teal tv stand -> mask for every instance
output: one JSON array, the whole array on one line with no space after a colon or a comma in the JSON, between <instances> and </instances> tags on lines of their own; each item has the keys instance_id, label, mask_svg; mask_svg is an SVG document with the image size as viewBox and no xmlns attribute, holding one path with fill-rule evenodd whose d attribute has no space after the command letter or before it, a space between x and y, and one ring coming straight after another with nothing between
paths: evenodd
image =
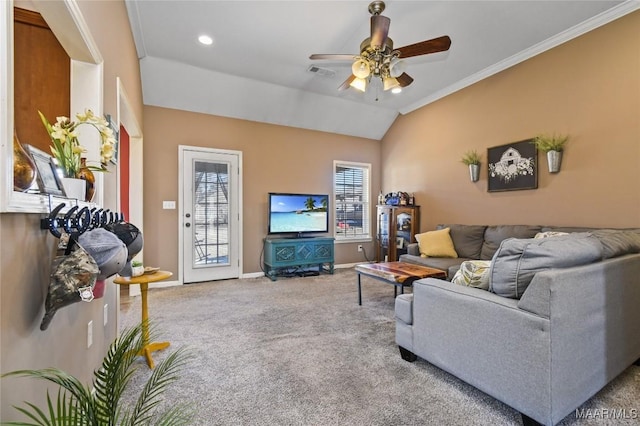
<instances>
[{"instance_id":1,"label":"teal tv stand","mask_svg":"<svg viewBox=\"0 0 640 426\"><path fill-rule=\"evenodd\" d=\"M334 238L330 237L312 237L308 238L266 238L264 241L264 258L265 274L273 281L277 280L278 273L291 268L318 267L318 272L325 272L333 274L334 268Z\"/></svg>"}]
</instances>

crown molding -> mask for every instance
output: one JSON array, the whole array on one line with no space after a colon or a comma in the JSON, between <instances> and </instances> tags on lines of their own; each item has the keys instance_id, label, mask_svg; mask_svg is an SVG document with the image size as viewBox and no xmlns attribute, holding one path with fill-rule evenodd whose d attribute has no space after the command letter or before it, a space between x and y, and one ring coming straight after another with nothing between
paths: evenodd
<instances>
[{"instance_id":1,"label":"crown molding","mask_svg":"<svg viewBox=\"0 0 640 426\"><path fill-rule=\"evenodd\" d=\"M400 114L407 114L478 82L551 49L620 18L639 9L640 9L640 0L628 0L610 9L531 47L478 72L408 106L399 110Z\"/></svg>"}]
</instances>

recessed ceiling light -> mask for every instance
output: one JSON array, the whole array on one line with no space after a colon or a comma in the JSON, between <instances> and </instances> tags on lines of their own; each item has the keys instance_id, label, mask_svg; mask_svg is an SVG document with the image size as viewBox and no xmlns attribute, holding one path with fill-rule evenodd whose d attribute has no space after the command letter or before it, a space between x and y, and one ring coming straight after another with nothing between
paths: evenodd
<instances>
[{"instance_id":1,"label":"recessed ceiling light","mask_svg":"<svg viewBox=\"0 0 640 426\"><path fill-rule=\"evenodd\" d=\"M206 45L210 45L213 43L213 39L209 36L205 35L201 35L198 37L198 41L203 44Z\"/></svg>"}]
</instances>

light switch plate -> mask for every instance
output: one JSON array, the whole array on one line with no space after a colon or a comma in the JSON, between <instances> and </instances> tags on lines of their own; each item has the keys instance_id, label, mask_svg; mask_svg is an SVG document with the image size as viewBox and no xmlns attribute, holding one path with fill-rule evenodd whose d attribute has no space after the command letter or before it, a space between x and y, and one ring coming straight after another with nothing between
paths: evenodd
<instances>
[{"instance_id":1,"label":"light switch plate","mask_svg":"<svg viewBox=\"0 0 640 426\"><path fill-rule=\"evenodd\" d=\"M176 202L174 201L163 201L163 209L176 209Z\"/></svg>"}]
</instances>

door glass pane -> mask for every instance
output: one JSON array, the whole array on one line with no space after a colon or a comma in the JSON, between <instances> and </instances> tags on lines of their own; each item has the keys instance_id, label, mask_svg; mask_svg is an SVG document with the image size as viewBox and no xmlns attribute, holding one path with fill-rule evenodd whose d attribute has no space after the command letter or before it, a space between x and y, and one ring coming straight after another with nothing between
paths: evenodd
<instances>
[{"instance_id":1,"label":"door glass pane","mask_svg":"<svg viewBox=\"0 0 640 426\"><path fill-rule=\"evenodd\" d=\"M229 165L225 163L208 162L196 160L194 164L194 189L192 210L194 215L193 221L194 243L193 251L194 266L217 265L229 265Z\"/></svg>"}]
</instances>

